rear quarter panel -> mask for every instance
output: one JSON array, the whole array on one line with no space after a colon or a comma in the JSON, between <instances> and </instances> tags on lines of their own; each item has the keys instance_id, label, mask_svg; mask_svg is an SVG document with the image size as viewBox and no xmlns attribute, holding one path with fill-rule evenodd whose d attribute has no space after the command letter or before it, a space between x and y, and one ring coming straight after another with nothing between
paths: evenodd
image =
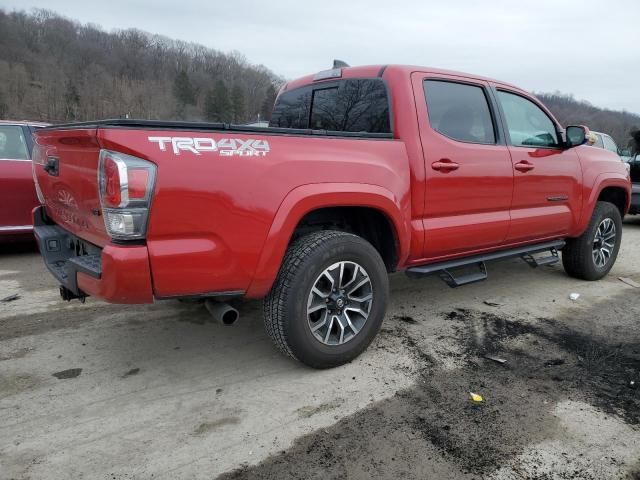
<instances>
[{"instance_id":1,"label":"rear quarter panel","mask_svg":"<svg viewBox=\"0 0 640 480\"><path fill-rule=\"evenodd\" d=\"M0 236L24 233L32 230L31 210L39 204L36 194L32 173L32 167L31 160L0 159Z\"/></svg>"},{"instance_id":2,"label":"rear quarter panel","mask_svg":"<svg viewBox=\"0 0 640 480\"><path fill-rule=\"evenodd\" d=\"M102 146L150 160L159 166L147 237L155 296L164 297L231 291L246 291L254 277L266 240L277 243L276 259L289 242L290 228L308 211L344 201L342 194L352 194L347 200L353 205L368 204L367 185L377 186L387 192L400 217L410 218L409 168L404 144L396 140L374 140L251 134L240 132L218 133L104 128L97 135ZM269 152L264 156L222 156L217 152L174 152L170 145L163 151L148 137L177 137L212 138L218 143L221 139L264 140L269 141ZM282 203L291 191L304 185L317 185L317 189L326 195L318 195L315 201L305 201L303 208L295 207L304 197L297 202ZM281 207L287 210L278 214L287 218L286 226L269 235L274 220ZM251 296L263 296L274 278L268 279L259 288L251 288ZM343 184L343 192L336 191L332 183Z\"/></svg>"}]
</instances>

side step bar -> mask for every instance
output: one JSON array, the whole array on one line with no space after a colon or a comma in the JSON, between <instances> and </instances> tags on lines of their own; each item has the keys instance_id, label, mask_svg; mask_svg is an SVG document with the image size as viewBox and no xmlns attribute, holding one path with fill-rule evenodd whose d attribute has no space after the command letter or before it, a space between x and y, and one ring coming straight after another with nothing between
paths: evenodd
<instances>
[{"instance_id":1,"label":"side step bar","mask_svg":"<svg viewBox=\"0 0 640 480\"><path fill-rule=\"evenodd\" d=\"M544 265L549 265L558 262L558 252L565 244L564 239L547 242L484 254L474 255L469 257L412 267L406 270L407 276L411 278L420 278L435 273L452 288L484 280L488 277L485 261L490 261L517 257L521 257L527 264L533 268ZM476 265L478 272L467 273L460 275L456 275L451 270L462 267L468 267ZM548 256L536 258L532 255L543 252L549 252Z\"/></svg>"}]
</instances>

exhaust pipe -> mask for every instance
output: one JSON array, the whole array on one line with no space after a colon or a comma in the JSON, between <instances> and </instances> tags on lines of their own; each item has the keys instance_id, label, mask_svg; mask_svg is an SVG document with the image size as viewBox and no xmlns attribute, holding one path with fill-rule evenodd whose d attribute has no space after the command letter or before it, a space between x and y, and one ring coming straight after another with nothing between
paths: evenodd
<instances>
[{"instance_id":1,"label":"exhaust pipe","mask_svg":"<svg viewBox=\"0 0 640 480\"><path fill-rule=\"evenodd\" d=\"M229 326L233 324L239 319L239 311L227 303L219 302L208 298L205 302L205 306L213 318L215 322L221 324Z\"/></svg>"}]
</instances>

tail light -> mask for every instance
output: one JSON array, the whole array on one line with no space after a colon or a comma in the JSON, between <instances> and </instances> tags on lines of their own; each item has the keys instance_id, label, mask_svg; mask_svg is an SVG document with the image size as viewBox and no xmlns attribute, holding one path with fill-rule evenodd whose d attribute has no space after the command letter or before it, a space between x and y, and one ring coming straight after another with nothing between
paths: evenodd
<instances>
[{"instance_id":1,"label":"tail light","mask_svg":"<svg viewBox=\"0 0 640 480\"><path fill-rule=\"evenodd\" d=\"M156 175L156 166L150 162L130 155L103 149L100 153L98 173L98 181L100 197L106 230L112 238L124 240L145 238L151 201Z\"/></svg>"}]
</instances>

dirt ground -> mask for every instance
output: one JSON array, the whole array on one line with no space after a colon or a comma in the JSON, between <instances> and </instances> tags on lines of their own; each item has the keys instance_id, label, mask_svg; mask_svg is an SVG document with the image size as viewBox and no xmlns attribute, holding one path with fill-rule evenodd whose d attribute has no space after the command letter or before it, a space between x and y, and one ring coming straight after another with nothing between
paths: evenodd
<instances>
[{"instance_id":1,"label":"dirt ground","mask_svg":"<svg viewBox=\"0 0 640 480\"><path fill-rule=\"evenodd\" d=\"M621 254L610 276L596 283L568 279L560 265L531 269L519 260L490 264L487 282L451 290L437 278L410 280L403 273L391 276L392 303L381 333L367 352L351 364L329 371L314 371L278 355L262 331L259 302L244 303L239 324L229 328L213 324L202 306L163 301L152 306L120 307L89 299L85 305L59 301L56 286L35 252L14 250L0 254L0 299L16 292L21 298L0 304L0 479L137 478L213 478L254 479L319 478L496 479L640 479L640 290L621 282L619 276L640 282L640 217L626 220ZM483 402L473 403L469 392L483 396ZM573 292L581 294L576 302L568 298Z\"/></svg>"}]
</instances>

